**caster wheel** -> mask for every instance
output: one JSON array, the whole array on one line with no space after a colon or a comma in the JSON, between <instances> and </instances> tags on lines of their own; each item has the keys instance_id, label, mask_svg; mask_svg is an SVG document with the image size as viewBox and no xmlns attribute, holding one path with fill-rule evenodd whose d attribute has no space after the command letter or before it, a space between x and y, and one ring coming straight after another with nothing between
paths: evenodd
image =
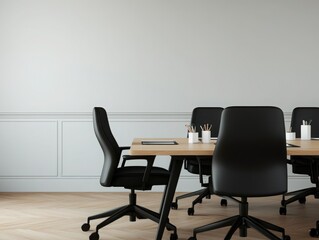
<instances>
[{"instance_id":1,"label":"caster wheel","mask_svg":"<svg viewBox=\"0 0 319 240\"><path fill-rule=\"evenodd\" d=\"M96 232L95 232L91 234L89 238L89 240L99 240L99 234Z\"/></svg>"},{"instance_id":2,"label":"caster wheel","mask_svg":"<svg viewBox=\"0 0 319 240\"><path fill-rule=\"evenodd\" d=\"M289 235L285 235L284 238L284 240L290 240L291 239Z\"/></svg>"},{"instance_id":3,"label":"caster wheel","mask_svg":"<svg viewBox=\"0 0 319 240\"><path fill-rule=\"evenodd\" d=\"M305 204L306 202L306 198L304 197L305 198L301 198L298 200L300 204Z\"/></svg>"},{"instance_id":4,"label":"caster wheel","mask_svg":"<svg viewBox=\"0 0 319 240\"><path fill-rule=\"evenodd\" d=\"M82 231L86 232L90 230L90 225L91 224L85 223L81 226Z\"/></svg>"},{"instance_id":5,"label":"caster wheel","mask_svg":"<svg viewBox=\"0 0 319 240\"><path fill-rule=\"evenodd\" d=\"M192 208L188 208L188 215L190 216L194 215L194 209Z\"/></svg>"},{"instance_id":6,"label":"caster wheel","mask_svg":"<svg viewBox=\"0 0 319 240\"><path fill-rule=\"evenodd\" d=\"M172 233L170 236L170 240L177 240L178 239L178 235L176 233Z\"/></svg>"},{"instance_id":7,"label":"caster wheel","mask_svg":"<svg viewBox=\"0 0 319 240\"><path fill-rule=\"evenodd\" d=\"M211 195L207 195L206 198L207 199L211 199Z\"/></svg>"},{"instance_id":8,"label":"caster wheel","mask_svg":"<svg viewBox=\"0 0 319 240\"><path fill-rule=\"evenodd\" d=\"M201 199L197 202L201 204L202 203L202 199Z\"/></svg>"},{"instance_id":9,"label":"caster wheel","mask_svg":"<svg viewBox=\"0 0 319 240\"><path fill-rule=\"evenodd\" d=\"M228 203L226 199L222 199L220 203L221 206L225 206L226 207Z\"/></svg>"},{"instance_id":10,"label":"caster wheel","mask_svg":"<svg viewBox=\"0 0 319 240\"><path fill-rule=\"evenodd\" d=\"M197 240L197 238L195 237L191 237L187 240Z\"/></svg>"},{"instance_id":11,"label":"caster wheel","mask_svg":"<svg viewBox=\"0 0 319 240\"><path fill-rule=\"evenodd\" d=\"M280 215L286 215L287 211L285 207L281 207L279 211Z\"/></svg>"},{"instance_id":12,"label":"caster wheel","mask_svg":"<svg viewBox=\"0 0 319 240\"><path fill-rule=\"evenodd\" d=\"M177 202L172 202L171 205L171 209L178 209L178 205Z\"/></svg>"},{"instance_id":13,"label":"caster wheel","mask_svg":"<svg viewBox=\"0 0 319 240\"><path fill-rule=\"evenodd\" d=\"M319 237L319 230L315 228L313 228L309 230L309 235L312 237Z\"/></svg>"}]
</instances>

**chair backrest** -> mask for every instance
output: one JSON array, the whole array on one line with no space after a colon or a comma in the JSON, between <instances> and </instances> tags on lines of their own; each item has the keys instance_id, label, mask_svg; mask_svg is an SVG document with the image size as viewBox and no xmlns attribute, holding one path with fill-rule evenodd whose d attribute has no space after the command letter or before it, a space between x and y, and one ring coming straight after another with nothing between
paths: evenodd
<instances>
[{"instance_id":1,"label":"chair backrest","mask_svg":"<svg viewBox=\"0 0 319 240\"><path fill-rule=\"evenodd\" d=\"M219 107L198 107L193 110L191 120L191 124L197 127L196 128L196 129L199 133L199 137L201 137L201 131L200 126L206 124L212 124L211 135L213 137L217 137L219 132L220 121L223 108Z\"/></svg>"},{"instance_id":2,"label":"chair backrest","mask_svg":"<svg viewBox=\"0 0 319 240\"><path fill-rule=\"evenodd\" d=\"M119 146L116 141L111 131L108 120L107 114L104 108L98 107L93 108L93 121L95 134L100 144L104 154L104 163L102 171L100 178L100 182L102 186L110 186L114 172L115 172L120 161L121 153Z\"/></svg>"},{"instance_id":3,"label":"chair backrest","mask_svg":"<svg viewBox=\"0 0 319 240\"><path fill-rule=\"evenodd\" d=\"M300 127L302 125L302 121L304 120L309 122L311 119L311 137L319 137L319 107L298 107L293 110L292 114L291 123L291 130L296 133L296 137L300 139L301 134Z\"/></svg>"},{"instance_id":4,"label":"chair backrest","mask_svg":"<svg viewBox=\"0 0 319 240\"><path fill-rule=\"evenodd\" d=\"M223 111L218 139L215 149L212 164L213 190L216 194L241 197L249 197L268 196L281 194L287 191L287 155L285 134L284 117L281 109L274 107L228 107Z\"/></svg>"}]
</instances>

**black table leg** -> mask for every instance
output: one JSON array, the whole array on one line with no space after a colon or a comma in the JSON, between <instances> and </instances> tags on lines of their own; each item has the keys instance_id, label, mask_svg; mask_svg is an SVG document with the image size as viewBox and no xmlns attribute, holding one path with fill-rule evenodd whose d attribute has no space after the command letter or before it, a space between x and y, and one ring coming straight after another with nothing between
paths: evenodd
<instances>
[{"instance_id":1,"label":"black table leg","mask_svg":"<svg viewBox=\"0 0 319 240\"><path fill-rule=\"evenodd\" d=\"M169 169L170 171L170 178L168 184L165 188L162 201L160 212L161 215L159 223L158 228L156 239L157 240L161 240L163 235L171 206L174 196L177 185L181 170L184 158L185 157L177 156L173 156L172 155Z\"/></svg>"}]
</instances>

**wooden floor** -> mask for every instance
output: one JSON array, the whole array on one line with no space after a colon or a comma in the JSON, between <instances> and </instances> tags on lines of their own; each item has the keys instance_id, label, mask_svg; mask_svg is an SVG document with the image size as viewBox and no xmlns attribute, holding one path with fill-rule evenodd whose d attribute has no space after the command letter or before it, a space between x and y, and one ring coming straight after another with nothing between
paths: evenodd
<instances>
[{"instance_id":1,"label":"wooden floor","mask_svg":"<svg viewBox=\"0 0 319 240\"><path fill-rule=\"evenodd\" d=\"M88 216L128 203L128 193L0 193L0 240L88 240L92 230L83 233L80 228ZM308 234L309 228L314 227L316 221L319 217L319 200L309 197L305 205L294 203L290 205L286 216L279 216L280 197L250 199L250 214L254 216L281 226L285 228L287 233L295 240L312 239ZM179 201L179 209L170 211L170 221L178 227L178 235L180 240L187 239L191 236L193 228L202 225L237 214L238 210L237 204L229 201L228 207L220 207L220 197L213 196L212 199L206 199L196 207L194 216L187 216L187 210L192 199L187 199ZM100 240L149 240L154 239L157 228L156 224L148 220L139 220L135 222L129 222L126 216L100 231ZM138 203L154 210L158 210L161 193L143 193L138 193ZM226 228L197 235L198 240L210 239L215 240L223 239L228 229ZM266 239L253 229L248 229L248 238L239 238L237 231L232 239L245 239L249 240ZM166 231L163 239L169 239L170 234ZM99 220L91 223L93 230Z\"/></svg>"}]
</instances>

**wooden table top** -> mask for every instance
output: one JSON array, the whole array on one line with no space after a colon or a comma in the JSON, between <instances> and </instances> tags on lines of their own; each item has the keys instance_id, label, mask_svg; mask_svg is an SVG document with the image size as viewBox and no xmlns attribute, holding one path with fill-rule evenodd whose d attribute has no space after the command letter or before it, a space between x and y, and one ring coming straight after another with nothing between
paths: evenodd
<instances>
[{"instance_id":1,"label":"wooden table top","mask_svg":"<svg viewBox=\"0 0 319 240\"><path fill-rule=\"evenodd\" d=\"M197 156L213 155L216 140L213 140L209 143L200 143L189 144L187 138L166 138L165 140L173 140L177 142L177 145L142 145L141 142L143 140L164 140L163 138L137 138L133 140L130 151L130 155L165 155L184 156L199 155ZM287 155L319 155L319 140L303 140L297 139L292 141L288 141L286 142L300 147L287 147Z\"/></svg>"}]
</instances>

